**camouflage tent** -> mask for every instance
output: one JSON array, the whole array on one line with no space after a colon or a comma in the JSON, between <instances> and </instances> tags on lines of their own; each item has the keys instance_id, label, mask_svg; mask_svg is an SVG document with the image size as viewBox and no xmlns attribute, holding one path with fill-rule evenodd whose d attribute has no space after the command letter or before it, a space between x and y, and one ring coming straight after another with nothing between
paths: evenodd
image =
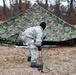
<instances>
[{"instance_id":1,"label":"camouflage tent","mask_svg":"<svg viewBox=\"0 0 76 75\"><path fill-rule=\"evenodd\" d=\"M64 21L51 13L45 9L38 5L34 4L33 6L26 11L20 14L20 16L13 17L13 18L4 23L0 25L0 40L5 42L5 43L9 42L8 43L16 42L14 43L19 42L19 34L25 30L26 28L31 27L37 25L38 25L43 21L45 21L47 23L47 27L44 32L44 37L46 34L46 38L45 41L62 41L70 39L76 38L76 27L69 24Z\"/></svg>"}]
</instances>

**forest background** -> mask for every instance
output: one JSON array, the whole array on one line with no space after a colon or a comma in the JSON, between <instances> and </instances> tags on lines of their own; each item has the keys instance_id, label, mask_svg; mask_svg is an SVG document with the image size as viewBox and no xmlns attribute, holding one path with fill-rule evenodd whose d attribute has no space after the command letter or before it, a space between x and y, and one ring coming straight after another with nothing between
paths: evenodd
<instances>
[{"instance_id":1,"label":"forest background","mask_svg":"<svg viewBox=\"0 0 76 75\"><path fill-rule=\"evenodd\" d=\"M25 11L31 7L34 3L38 4L47 10L51 13L52 13L64 20L69 23L73 25L76 25L76 0L1 0L0 5L0 22L3 22L15 16L21 15L19 14Z\"/></svg>"}]
</instances>

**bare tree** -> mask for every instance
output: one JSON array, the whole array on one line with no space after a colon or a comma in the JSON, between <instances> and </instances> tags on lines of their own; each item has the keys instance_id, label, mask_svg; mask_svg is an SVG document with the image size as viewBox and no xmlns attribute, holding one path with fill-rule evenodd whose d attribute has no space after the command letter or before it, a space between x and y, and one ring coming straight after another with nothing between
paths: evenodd
<instances>
[{"instance_id":1,"label":"bare tree","mask_svg":"<svg viewBox=\"0 0 76 75\"><path fill-rule=\"evenodd\" d=\"M14 16L13 5L13 0L9 0L10 4L10 15L11 17Z\"/></svg>"},{"instance_id":2,"label":"bare tree","mask_svg":"<svg viewBox=\"0 0 76 75\"><path fill-rule=\"evenodd\" d=\"M20 11L19 10L19 4L18 0L15 1L15 5L14 9L16 13L16 15L19 15Z\"/></svg>"},{"instance_id":3,"label":"bare tree","mask_svg":"<svg viewBox=\"0 0 76 75\"><path fill-rule=\"evenodd\" d=\"M56 11L55 13L58 17L60 14L60 8L59 10L60 4L60 0L56 0L56 5L55 9Z\"/></svg>"},{"instance_id":4,"label":"bare tree","mask_svg":"<svg viewBox=\"0 0 76 75\"><path fill-rule=\"evenodd\" d=\"M6 6L5 1L7 0L3 0L3 14L6 15Z\"/></svg>"},{"instance_id":5,"label":"bare tree","mask_svg":"<svg viewBox=\"0 0 76 75\"><path fill-rule=\"evenodd\" d=\"M70 3L69 15L70 14L72 13L70 12L74 12L73 7L73 0L71 0Z\"/></svg>"},{"instance_id":6,"label":"bare tree","mask_svg":"<svg viewBox=\"0 0 76 75\"><path fill-rule=\"evenodd\" d=\"M19 0L19 10L21 14L22 10L22 6L21 8L22 0Z\"/></svg>"},{"instance_id":7,"label":"bare tree","mask_svg":"<svg viewBox=\"0 0 76 75\"><path fill-rule=\"evenodd\" d=\"M45 8L48 9L48 0L45 0Z\"/></svg>"}]
</instances>

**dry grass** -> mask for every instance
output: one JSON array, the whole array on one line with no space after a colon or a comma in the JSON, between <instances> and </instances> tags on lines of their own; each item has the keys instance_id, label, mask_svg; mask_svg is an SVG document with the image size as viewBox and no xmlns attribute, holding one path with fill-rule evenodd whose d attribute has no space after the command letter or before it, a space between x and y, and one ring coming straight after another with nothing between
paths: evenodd
<instances>
[{"instance_id":1,"label":"dry grass","mask_svg":"<svg viewBox=\"0 0 76 75\"><path fill-rule=\"evenodd\" d=\"M40 73L36 68L32 69L34 68L30 68L30 62L27 62L28 50L29 49L22 48L18 48L10 47L0 46L0 75L76 75L76 47L67 47L51 48L43 48L43 53L42 51L43 59L44 64L45 62L44 67L44 69L47 70L45 66L45 64L47 65L50 70L50 72L46 73Z\"/></svg>"}]
</instances>

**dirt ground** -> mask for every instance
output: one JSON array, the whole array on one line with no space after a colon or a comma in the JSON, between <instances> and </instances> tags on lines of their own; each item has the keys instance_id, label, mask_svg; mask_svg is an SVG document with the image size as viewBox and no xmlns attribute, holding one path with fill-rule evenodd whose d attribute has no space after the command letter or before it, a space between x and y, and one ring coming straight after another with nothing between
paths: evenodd
<instances>
[{"instance_id":1,"label":"dirt ground","mask_svg":"<svg viewBox=\"0 0 76 75\"><path fill-rule=\"evenodd\" d=\"M30 66L30 62L27 62L28 50L27 48L20 48L10 47L0 46L0 75L76 75L76 47L65 47L49 48L43 48L42 52L43 62L44 63L43 70L44 72L48 72L46 73L41 73L40 70L39 72L37 68L31 68Z\"/></svg>"}]
</instances>

